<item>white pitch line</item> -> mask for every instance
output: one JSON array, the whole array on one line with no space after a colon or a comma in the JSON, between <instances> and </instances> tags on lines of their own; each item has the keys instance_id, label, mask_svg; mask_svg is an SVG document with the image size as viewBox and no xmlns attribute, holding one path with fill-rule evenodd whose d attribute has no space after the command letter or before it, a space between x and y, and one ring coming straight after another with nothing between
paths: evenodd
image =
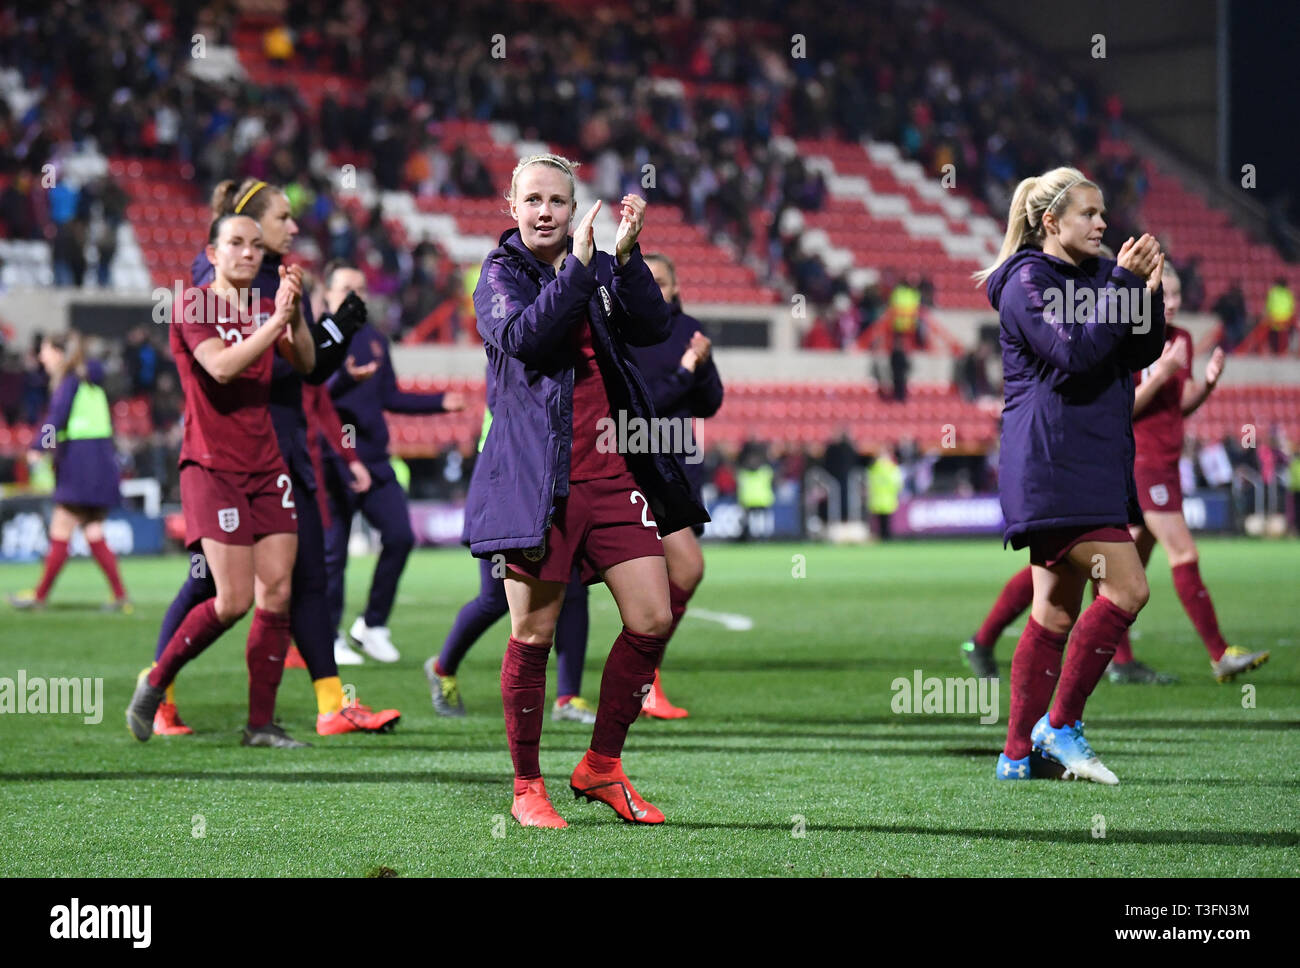
<instances>
[{"instance_id":1,"label":"white pitch line","mask_svg":"<svg viewBox=\"0 0 1300 968\"><path fill-rule=\"evenodd\" d=\"M686 615L710 621L717 622L732 631L747 631L753 629L754 621L748 616L730 613L715 612L696 608L687 608Z\"/></svg>"}]
</instances>

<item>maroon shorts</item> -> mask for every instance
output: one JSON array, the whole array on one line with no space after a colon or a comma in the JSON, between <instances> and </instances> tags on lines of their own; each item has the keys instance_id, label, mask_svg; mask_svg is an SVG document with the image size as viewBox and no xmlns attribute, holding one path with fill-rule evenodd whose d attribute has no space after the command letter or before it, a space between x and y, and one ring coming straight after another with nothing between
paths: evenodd
<instances>
[{"instance_id":1,"label":"maroon shorts","mask_svg":"<svg viewBox=\"0 0 1300 968\"><path fill-rule=\"evenodd\" d=\"M249 546L263 536L278 533L297 533L297 519L291 478L282 470L252 473L213 470L191 462L183 466L180 473L180 488L185 521L187 546L194 548L203 537L225 544Z\"/></svg>"},{"instance_id":2,"label":"maroon shorts","mask_svg":"<svg viewBox=\"0 0 1300 968\"><path fill-rule=\"evenodd\" d=\"M621 562L648 556L664 556L662 542L645 496L629 472L616 477L570 483L568 496L557 499L555 514L540 550L516 550L505 553L507 566L513 571L539 580L568 583L575 563L580 566L582 582L589 584L601 579L606 569Z\"/></svg>"},{"instance_id":3,"label":"maroon shorts","mask_svg":"<svg viewBox=\"0 0 1300 968\"><path fill-rule=\"evenodd\" d=\"M1031 564L1050 568L1065 560L1073 547L1084 541L1119 542L1134 542L1127 526L1082 526L1078 527L1049 529L1032 533L1029 542Z\"/></svg>"},{"instance_id":4,"label":"maroon shorts","mask_svg":"<svg viewBox=\"0 0 1300 968\"><path fill-rule=\"evenodd\" d=\"M1140 507L1143 511L1170 512L1181 512L1183 501L1181 489L1181 479L1178 465L1165 466L1136 464L1134 469Z\"/></svg>"}]
</instances>

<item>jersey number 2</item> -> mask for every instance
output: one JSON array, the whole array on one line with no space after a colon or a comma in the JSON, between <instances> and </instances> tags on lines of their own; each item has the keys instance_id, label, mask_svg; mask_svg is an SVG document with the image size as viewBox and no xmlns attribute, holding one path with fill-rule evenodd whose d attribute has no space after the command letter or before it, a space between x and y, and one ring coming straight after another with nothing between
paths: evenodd
<instances>
[{"instance_id":1,"label":"jersey number 2","mask_svg":"<svg viewBox=\"0 0 1300 968\"><path fill-rule=\"evenodd\" d=\"M648 500L641 492L634 490L630 496L630 502L635 505L639 497L643 503L641 514L641 522L644 527L652 527L656 528L656 538L661 538L657 530L657 523L649 518L650 509L649 508Z\"/></svg>"},{"instance_id":2,"label":"jersey number 2","mask_svg":"<svg viewBox=\"0 0 1300 968\"><path fill-rule=\"evenodd\" d=\"M292 483L289 475L281 473L278 477L275 485L284 489L282 497L282 507L287 508L294 508L295 506L292 495Z\"/></svg>"}]
</instances>

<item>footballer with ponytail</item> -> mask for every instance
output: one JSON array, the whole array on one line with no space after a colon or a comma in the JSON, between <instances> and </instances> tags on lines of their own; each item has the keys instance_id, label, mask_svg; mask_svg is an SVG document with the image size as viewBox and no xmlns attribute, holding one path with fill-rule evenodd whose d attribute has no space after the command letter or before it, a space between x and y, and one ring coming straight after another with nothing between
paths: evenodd
<instances>
[{"instance_id":1,"label":"footballer with ponytail","mask_svg":"<svg viewBox=\"0 0 1300 968\"><path fill-rule=\"evenodd\" d=\"M1029 549L1033 586L1031 613L1013 656L1007 742L995 768L998 780L1031 779L1031 749L1073 776L1111 785L1120 782L1093 752L1083 734L1082 708L1149 595L1143 567L1127 525L1142 522L1134 477L1133 386L1132 374L1158 359L1164 340L1161 247L1150 234L1123 242L1116 259L1102 257L1105 206L1100 189L1076 168L1062 167L1021 181L1012 198L1003 245L995 263L976 275L999 314L1004 380L999 482L1006 544ZM1084 586L1095 579L1099 595L1080 616Z\"/></svg>"},{"instance_id":2,"label":"footballer with ponytail","mask_svg":"<svg viewBox=\"0 0 1300 968\"><path fill-rule=\"evenodd\" d=\"M1024 245L1033 245L1041 249L1045 237L1044 216L1049 213L1058 218L1069 200L1072 190L1081 186L1100 191L1097 185L1085 177L1079 170L1069 167L1059 167L1040 176L1034 176L1023 179L1016 188L1009 208L1007 228L1001 248L993 264L972 275L981 285L1001 265Z\"/></svg>"},{"instance_id":3,"label":"footballer with ponytail","mask_svg":"<svg viewBox=\"0 0 1300 968\"><path fill-rule=\"evenodd\" d=\"M266 396L259 398L271 429L270 445L282 470L275 478L281 489L277 499L292 510L296 542L285 587L290 590L286 601L278 600L272 634L261 635L250 669L250 721L244 741L247 745L287 747L301 745L270 721L269 713L281 677L289 632L309 670L318 706L317 732L324 735L357 730L378 731L396 719L396 710L370 711L357 704L346 704L335 656L333 629L329 628L324 553L324 528L317 499L318 484L308 445L310 431L303 406L304 383L319 387L345 362L352 338L366 319L364 303L353 294L328 317L315 320L300 269L283 264L298 231L288 198L281 187L257 179L223 180L212 192L210 246L195 257L190 273L196 287L214 282L219 243L237 229L249 241L254 235L261 259L252 276L238 283L277 300L284 284L295 290L301 326L294 326L294 352L268 359ZM182 663L167 654L187 617L220 595L210 567L205 573L190 571L165 616L157 640L155 669L167 666L166 674L151 677L168 686ZM148 692L135 718L133 730L143 740L154 731L175 734L192 732L180 719L173 692L164 701ZM341 441L336 438L329 445L341 451Z\"/></svg>"}]
</instances>

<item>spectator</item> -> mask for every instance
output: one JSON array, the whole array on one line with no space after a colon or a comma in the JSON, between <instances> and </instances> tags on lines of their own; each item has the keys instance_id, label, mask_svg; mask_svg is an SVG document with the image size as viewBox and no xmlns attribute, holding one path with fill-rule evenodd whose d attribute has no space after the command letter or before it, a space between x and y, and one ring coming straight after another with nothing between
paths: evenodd
<instances>
[{"instance_id":1,"label":"spectator","mask_svg":"<svg viewBox=\"0 0 1300 968\"><path fill-rule=\"evenodd\" d=\"M876 519L878 536L883 541L891 540L891 524L892 516L899 508L899 497L902 487L903 475L894 455L887 449L883 449L868 470L868 513Z\"/></svg>"},{"instance_id":2,"label":"spectator","mask_svg":"<svg viewBox=\"0 0 1300 968\"><path fill-rule=\"evenodd\" d=\"M1245 300L1239 283L1234 283L1232 287L1220 296L1211 309L1218 317L1223 328L1223 342L1225 351L1232 352L1245 340L1247 329L1247 317Z\"/></svg>"},{"instance_id":3,"label":"spectator","mask_svg":"<svg viewBox=\"0 0 1300 968\"><path fill-rule=\"evenodd\" d=\"M993 396L996 392L989 374L989 366L993 356L992 350L988 341L981 339L972 350L959 360L955 368L954 382L958 387L964 399L971 401Z\"/></svg>"},{"instance_id":4,"label":"spectator","mask_svg":"<svg viewBox=\"0 0 1300 968\"><path fill-rule=\"evenodd\" d=\"M143 323L131 329L127 335L127 345L124 355L124 360L130 379L130 391L132 395L153 394L158 377L160 355L151 338L149 330Z\"/></svg>"},{"instance_id":5,"label":"spectator","mask_svg":"<svg viewBox=\"0 0 1300 968\"><path fill-rule=\"evenodd\" d=\"M1268 338L1270 351L1275 355L1283 355L1288 352L1296 324L1295 296L1289 287L1286 278L1278 276L1267 294L1265 308L1265 320L1268 326Z\"/></svg>"}]
</instances>

